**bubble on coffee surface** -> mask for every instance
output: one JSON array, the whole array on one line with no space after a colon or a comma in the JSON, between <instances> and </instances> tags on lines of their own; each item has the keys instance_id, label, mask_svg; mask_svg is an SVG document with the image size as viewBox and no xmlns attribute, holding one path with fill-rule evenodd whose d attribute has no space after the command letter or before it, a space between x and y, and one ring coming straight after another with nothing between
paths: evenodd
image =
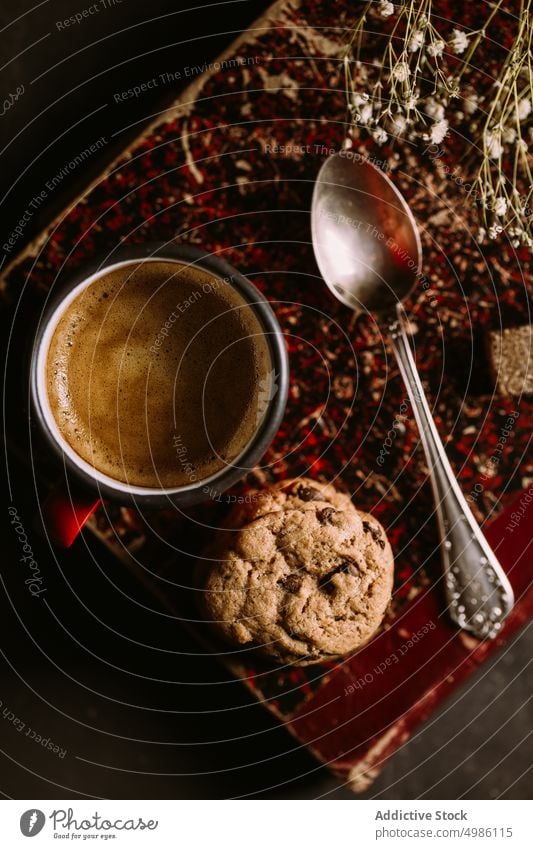
<instances>
[{"instance_id":1,"label":"bubble on coffee surface","mask_svg":"<svg viewBox=\"0 0 533 849\"><path fill-rule=\"evenodd\" d=\"M257 430L261 379L272 369L268 346L256 315L235 290L198 268L158 260L114 271L95 281L73 301L59 320L51 341L47 361L47 390L51 409L61 434L76 453L101 472L123 483L152 488L184 486L205 479L233 461L241 453Z\"/></svg>"}]
</instances>

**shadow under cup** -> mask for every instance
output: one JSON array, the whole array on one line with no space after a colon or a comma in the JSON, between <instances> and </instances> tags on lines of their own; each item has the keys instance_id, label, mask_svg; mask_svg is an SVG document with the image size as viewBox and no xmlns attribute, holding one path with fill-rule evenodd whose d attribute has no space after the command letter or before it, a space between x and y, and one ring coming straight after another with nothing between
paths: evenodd
<instances>
[{"instance_id":1,"label":"shadow under cup","mask_svg":"<svg viewBox=\"0 0 533 849\"><path fill-rule=\"evenodd\" d=\"M146 245L123 247L114 252L111 260L86 268L67 283L46 310L36 335L31 362L32 417L66 471L69 490L61 509L70 501L76 514L76 491L90 492L92 501L101 497L149 508L191 505L219 495L234 484L260 461L280 425L287 398L288 364L283 335L271 307L254 285L225 261L188 246ZM84 331L76 338L82 364L85 344L98 355L88 372L95 391L105 393L109 374L113 372L113 348L102 348L100 336L112 339L115 331L120 361L119 376L124 368L131 387L135 382L135 345L130 352L131 339L151 350L141 349L146 375L144 408L133 412L134 396L124 399L122 387L117 393L116 404L108 403L108 431L124 429L130 428L136 411L135 427L145 428L134 446L131 433L120 447L128 451L128 438L134 451L147 453L142 463L125 460L123 473L114 475L102 452L99 462L90 422L80 416L81 424L72 433L60 425L64 398L71 398L76 379L55 391L50 377L52 365L68 360L68 348L56 349L66 324L72 320L73 327L92 299L106 297L107 316L112 316L113 305L128 302L137 295L143 276L152 281L145 301L124 341L124 312L114 331L106 317L91 349L89 321L81 321ZM180 352L171 393L173 426L166 435L159 419L168 416L152 376L171 365L159 362L171 352L173 343ZM204 386L180 384L180 373L194 376L200 348L205 359L213 349L213 356L204 375ZM196 466L195 441L202 440L198 421L203 422L212 452L204 463ZM260 368L252 377L243 372L250 364L238 351L246 343L260 359ZM161 303L161 292L175 286L175 309L168 313ZM218 315L210 318L209 309L217 291L229 299ZM230 449L220 454L210 438L214 432L227 438ZM253 405L239 423L240 410L248 410L240 394L248 391ZM168 461L163 474L153 454L165 457L168 443ZM103 279L121 282L108 292L102 291ZM181 349L175 339L186 339L188 333L192 340ZM98 318L102 305L94 305L95 322ZM154 482L150 478L150 469L158 471ZM78 531L82 523L78 516L74 524ZM204 404L201 413L191 405ZM54 516L51 524L63 521ZM177 483L172 483L173 466ZM96 416L94 432L100 420Z\"/></svg>"}]
</instances>

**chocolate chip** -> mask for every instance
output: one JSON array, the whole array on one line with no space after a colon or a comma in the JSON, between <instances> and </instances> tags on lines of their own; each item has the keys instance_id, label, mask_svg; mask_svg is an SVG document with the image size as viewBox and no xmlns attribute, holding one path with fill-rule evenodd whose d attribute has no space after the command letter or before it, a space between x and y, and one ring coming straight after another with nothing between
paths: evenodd
<instances>
[{"instance_id":1,"label":"chocolate chip","mask_svg":"<svg viewBox=\"0 0 533 849\"><path fill-rule=\"evenodd\" d=\"M317 517L320 524L324 524L328 523L336 512L335 508L327 507L317 512Z\"/></svg>"},{"instance_id":2,"label":"chocolate chip","mask_svg":"<svg viewBox=\"0 0 533 849\"><path fill-rule=\"evenodd\" d=\"M330 583L335 574L350 574L354 576L358 575L358 570L355 564L351 561L343 561L341 564L326 575L322 577L318 583L319 588L329 594L333 593L335 591L335 587Z\"/></svg>"},{"instance_id":3,"label":"chocolate chip","mask_svg":"<svg viewBox=\"0 0 533 849\"><path fill-rule=\"evenodd\" d=\"M336 574L336 572L333 572L322 578L318 583L319 589L326 593L330 595L335 592L335 587L331 583L332 574Z\"/></svg>"},{"instance_id":4,"label":"chocolate chip","mask_svg":"<svg viewBox=\"0 0 533 849\"><path fill-rule=\"evenodd\" d=\"M296 575L288 575L288 576L278 581L278 582L283 588L285 590L290 593L297 593L301 586L301 578Z\"/></svg>"},{"instance_id":5,"label":"chocolate chip","mask_svg":"<svg viewBox=\"0 0 533 849\"><path fill-rule=\"evenodd\" d=\"M297 494L300 499L305 502L318 500L322 500L320 491L312 487L300 485L297 490Z\"/></svg>"},{"instance_id":6,"label":"chocolate chip","mask_svg":"<svg viewBox=\"0 0 533 849\"><path fill-rule=\"evenodd\" d=\"M385 543L382 537L379 529L371 525L368 521L363 521L363 529L365 533L370 533L374 542L375 542L379 545L381 549L385 549Z\"/></svg>"}]
</instances>

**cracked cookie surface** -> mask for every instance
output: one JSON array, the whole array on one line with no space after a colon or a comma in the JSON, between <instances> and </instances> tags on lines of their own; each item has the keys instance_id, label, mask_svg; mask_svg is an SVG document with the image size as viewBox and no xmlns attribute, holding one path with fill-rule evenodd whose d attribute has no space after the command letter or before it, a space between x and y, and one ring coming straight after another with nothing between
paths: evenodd
<instances>
[{"instance_id":1,"label":"cracked cookie surface","mask_svg":"<svg viewBox=\"0 0 533 849\"><path fill-rule=\"evenodd\" d=\"M352 652L369 639L380 624L391 595L393 574L393 556L383 528L373 517L351 510L339 510L321 500L311 508L278 510L259 517L233 533L229 546L219 546L213 560L200 562L197 573L203 613L218 633L234 644L253 647L283 663L307 664Z\"/></svg>"}]
</instances>

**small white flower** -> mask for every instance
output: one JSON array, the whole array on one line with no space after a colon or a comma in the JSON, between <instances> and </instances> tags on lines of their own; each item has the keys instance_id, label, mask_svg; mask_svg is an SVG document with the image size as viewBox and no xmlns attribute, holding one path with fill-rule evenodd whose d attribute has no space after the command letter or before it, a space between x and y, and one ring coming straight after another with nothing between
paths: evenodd
<instances>
[{"instance_id":1,"label":"small white flower","mask_svg":"<svg viewBox=\"0 0 533 849\"><path fill-rule=\"evenodd\" d=\"M374 131L372 135L375 142L380 146L386 142L388 137L386 132L381 128L377 127Z\"/></svg>"},{"instance_id":2,"label":"small white flower","mask_svg":"<svg viewBox=\"0 0 533 849\"><path fill-rule=\"evenodd\" d=\"M475 113L478 108L479 100L478 95L472 94L464 99L464 110L467 115L471 115Z\"/></svg>"},{"instance_id":3,"label":"small white flower","mask_svg":"<svg viewBox=\"0 0 533 849\"><path fill-rule=\"evenodd\" d=\"M425 101L425 111L427 115L435 121L441 121L444 117L444 106L436 101L432 96Z\"/></svg>"},{"instance_id":4,"label":"small white flower","mask_svg":"<svg viewBox=\"0 0 533 849\"><path fill-rule=\"evenodd\" d=\"M501 143L501 135L498 129L493 129L485 132L485 143L489 157L493 159L499 159L503 152L503 147Z\"/></svg>"},{"instance_id":5,"label":"small white flower","mask_svg":"<svg viewBox=\"0 0 533 849\"><path fill-rule=\"evenodd\" d=\"M503 231L503 227L499 225L494 225L489 228L489 238L492 240L496 239L497 235L498 235Z\"/></svg>"},{"instance_id":6,"label":"small white flower","mask_svg":"<svg viewBox=\"0 0 533 849\"><path fill-rule=\"evenodd\" d=\"M394 14L394 6L391 2L387 2L387 0L382 0L378 5L378 12L382 18L386 18Z\"/></svg>"},{"instance_id":7,"label":"small white flower","mask_svg":"<svg viewBox=\"0 0 533 849\"><path fill-rule=\"evenodd\" d=\"M505 216L507 209L507 201L505 197L500 196L496 200L494 205L494 209L496 216L501 217Z\"/></svg>"},{"instance_id":8,"label":"small white flower","mask_svg":"<svg viewBox=\"0 0 533 849\"><path fill-rule=\"evenodd\" d=\"M431 142L435 144L439 144L443 141L447 134L449 129L448 121L444 119L437 122L431 127L430 134L430 138Z\"/></svg>"},{"instance_id":9,"label":"small white flower","mask_svg":"<svg viewBox=\"0 0 533 849\"><path fill-rule=\"evenodd\" d=\"M357 119L360 123L365 125L370 123L372 119L372 106L370 103L366 103L361 109L357 115Z\"/></svg>"},{"instance_id":10,"label":"small white flower","mask_svg":"<svg viewBox=\"0 0 533 849\"><path fill-rule=\"evenodd\" d=\"M424 43L424 34L422 30L417 30L412 36L409 41L408 46L408 50L413 53L418 51Z\"/></svg>"},{"instance_id":11,"label":"small white flower","mask_svg":"<svg viewBox=\"0 0 533 849\"><path fill-rule=\"evenodd\" d=\"M361 93L355 92L352 98L353 105L356 107L362 106L369 101L369 97L368 93Z\"/></svg>"},{"instance_id":12,"label":"small white flower","mask_svg":"<svg viewBox=\"0 0 533 849\"><path fill-rule=\"evenodd\" d=\"M458 80L452 76L445 79L448 86L449 97L455 99L460 96L460 89L458 84Z\"/></svg>"},{"instance_id":13,"label":"small white flower","mask_svg":"<svg viewBox=\"0 0 533 849\"><path fill-rule=\"evenodd\" d=\"M486 232L485 228L482 227L478 229L477 240L480 242L484 241L484 240L486 236Z\"/></svg>"},{"instance_id":14,"label":"small white flower","mask_svg":"<svg viewBox=\"0 0 533 849\"><path fill-rule=\"evenodd\" d=\"M407 110L416 108L418 101L418 96L412 93L404 99L404 104Z\"/></svg>"},{"instance_id":15,"label":"small white flower","mask_svg":"<svg viewBox=\"0 0 533 849\"><path fill-rule=\"evenodd\" d=\"M405 131L407 122L405 116L399 113L394 114L396 115L391 116L389 120L388 127L392 135L397 136L401 136Z\"/></svg>"},{"instance_id":16,"label":"small white flower","mask_svg":"<svg viewBox=\"0 0 533 849\"><path fill-rule=\"evenodd\" d=\"M519 101L517 108L517 115L519 120L522 121L526 119L529 115L531 111L531 102L528 98L524 98Z\"/></svg>"},{"instance_id":17,"label":"small white flower","mask_svg":"<svg viewBox=\"0 0 533 849\"><path fill-rule=\"evenodd\" d=\"M469 44L469 40L466 34L462 31L454 28L452 37L450 41L450 47L453 53L457 54L461 54L465 51Z\"/></svg>"},{"instance_id":18,"label":"small white flower","mask_svg":"<svg viewBox=\"0 0 533 849\"><path fill-rule=\"evenodd\" d=\"M519 139L517 143L517 146L519 150L525 153L528 151L528 147L527 142L523 139Z\"/></svg>"},{"instance_id":19,"label":"small white flower","mask_svg":"<svg viewBox=\"0 0 533 849\"><path fill-rule=\"evenodd\" d=\"M516 139L516 130L512 127L506 127L503 131L502 137L504 142L511 144L513 144Z\"/></svg>"},{"instance_id":20,"label":"small white flower","mask_svg":"<svg viewBox=\"0 0 533 849\"><path fill-rule=\"evenodd\" d=\"M407 80L410 74L410 70L409 65L405 62L399 62L394 68L392 72L393 77L399 81L399 82L403 82Z\"/></svg>"},{"instance_id":21,"label":"small white flower","mask_svg":"<svg viewBox=\"0 0 533 849\"><path fill-rule=\"evenodd\" d=\"M432 42L428 45L427 50L428 54L433 57L437 57L441 56L444 50L445 46L445 42L439 39Z\"/></svg>"}]
</instances>

